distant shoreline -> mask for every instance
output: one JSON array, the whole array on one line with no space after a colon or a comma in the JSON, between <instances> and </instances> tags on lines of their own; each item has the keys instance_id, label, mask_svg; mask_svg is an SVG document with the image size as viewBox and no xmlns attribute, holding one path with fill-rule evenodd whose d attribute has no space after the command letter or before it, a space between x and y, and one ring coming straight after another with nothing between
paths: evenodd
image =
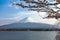
<instances>
[{"instance_id":1,"label":"distant shoreline","mask_svg":"<svg viewBox=\"0 0 60 40\"><path fill-rule=\"evenodd\" d=\"M50 28L45 29L45 28L34 29L30 28L20 29L13 28L11 29L0 29L0 31L60 31L60 29L54 28L52 28L48 29Z\"/></svg>"}]
</instances>

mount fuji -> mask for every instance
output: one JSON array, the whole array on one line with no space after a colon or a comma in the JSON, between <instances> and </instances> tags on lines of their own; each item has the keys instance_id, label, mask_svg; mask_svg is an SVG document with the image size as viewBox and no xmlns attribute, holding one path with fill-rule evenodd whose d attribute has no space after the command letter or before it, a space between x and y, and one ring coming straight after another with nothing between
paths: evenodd
<instances>
[{"instance_id":1,"label":"mount fuji","mask_svg":"<svg viewBox=\"0 0 60 40\"><path fill-rule=\"evenodd\" d=\"M7 29L12 28L20 28L18 29L25 28L54 28L56 26L54 25L53 25L42 23L39 22L39 24L37 21L30 17L27 17L15 23L10 24L6 25L0 26L0 29L3 28Z\"/></svg>"}]
</instances>

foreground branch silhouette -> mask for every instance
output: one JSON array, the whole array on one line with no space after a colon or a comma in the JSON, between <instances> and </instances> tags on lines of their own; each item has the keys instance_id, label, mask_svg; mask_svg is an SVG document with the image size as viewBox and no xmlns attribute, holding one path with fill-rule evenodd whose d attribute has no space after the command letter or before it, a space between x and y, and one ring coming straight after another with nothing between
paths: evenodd
<instances>
[{"instance_id":1,"label":"foreground branch silhouette","mask_svg":"<svg viewBox=\"0 0 60 40\"><path fill-rule=\"evenodd\" d=\"M13 2L13 5L17 5L23 8L28 8L28 10L40 12L45 12L49 15L48 16L43 18L56 18L56 19L60 18L60 12L59 14L60 10L60 7L56 6L60 4L60 0L53 0L57 2L53 3L54 2L50 3L49 1L45 0L41 1L43 0L36 0L38 1L34 0L20 0L20 2L16 3ZM52 8L59 9L57 11L53 11L55 10ZM51 8L50 9L51 6L55 6ZM22 3L24 2L27 4ZM22 2L22 1L23 1L23 2Z\"/></svg>"}]
</instances>

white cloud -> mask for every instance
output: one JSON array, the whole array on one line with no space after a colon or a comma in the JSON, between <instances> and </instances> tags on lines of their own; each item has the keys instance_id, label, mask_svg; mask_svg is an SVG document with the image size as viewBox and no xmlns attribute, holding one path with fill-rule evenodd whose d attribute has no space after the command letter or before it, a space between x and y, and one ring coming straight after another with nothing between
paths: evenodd
<instances>
[{"instance_id":1,"label":"white cloud","mask_svg":"<svg viewBox=\"0 0 60 40\"><path fill-rule=\"evenodd\" d=\"M50 18L52 19L42 19L38 20L37 18L38 24L39 22L42 23L54 25L58 22L59 22L59 21L53 18L54 19Z\"/></svg>"},{"instance_id":2,"label":"white cloud","mask_svg":"<svg viewBox=\"0 0 60 40\"><path fill-rule=\"evenodd\" d=\"M14 22L19 22L22 19L26 17L31 17L36 20L37 22L43 22L43 23L52 23L53 22L53 25L55 21L54 21L54 19L51 20L50 19L42 19L41 16L43 17L46 16L46 13L45 12L39 12L39 14L36 11L20 12L14 15L13 15L14 17L11 17L11 18L0 18L0 25L6 25L6 24L14 23ZM41 15L40 17L39 14ZM49 22L52 21L52 22ZM50 21L49 20L50 20Z\"/></svg>"},{"instance_id":3,"label":"white cloud","mask_svg":"<svg viewBox=\"0 0 60 40\"><path fill-rule=\"evenodd\" d=\"M28 14L26 15L30 14L34 14L38 12L34 11L26 11L24 12L20 12L17 14Z\"/></svg>"},{"instance_id":4,"label":"white cloud","mask_svg":"<svg viewBox=\"0 0 60 40\"><path fill-rule=\"evenodd\" d=\"M38 14L36 11L29 11L29 12L21 12L16 15L20 15L20 13L21 13L22 15L31 15L31 16L28 16L31 17L32 19L34 19L35 22L37 22L37 23L46 23L46 24L50 24L53 25L59 21L54 18L52 19L51 17L50 19L42 19L41 17L46 17L47 15L46 12L39 12ZM32 15L33 14L33 15Z\"/></svg>"}]
</instances>

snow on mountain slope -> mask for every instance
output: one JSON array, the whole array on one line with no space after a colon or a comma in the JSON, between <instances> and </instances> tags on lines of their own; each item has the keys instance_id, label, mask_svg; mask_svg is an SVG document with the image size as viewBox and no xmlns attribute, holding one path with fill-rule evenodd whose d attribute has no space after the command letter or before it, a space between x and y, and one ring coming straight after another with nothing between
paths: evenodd
<instances>
[{"instance_id":1,"label":"snow on mountain slope","mask_svg":"<svg viewBox=\"0 0 60 40\"><path fill-rule=\"evenodd\" d=\"M28 23L26 22L35 23L44 23L53 25L59 22L58 20L54 19L42 19L38 20L40 19L35 19L31 17L27 17L19 21L22 23Z\"/></svg>"},{"instance_id":2,"label":"snow on mountain slope","mask_svg":"<svg viewBox=\"0 0 60 40\"><path fill-rule=\"evenodd\" d=\"M19 21L22 23L32 22L36 22L33 18L29 17L27 17Z\"/></svg>"}]
</instances>

